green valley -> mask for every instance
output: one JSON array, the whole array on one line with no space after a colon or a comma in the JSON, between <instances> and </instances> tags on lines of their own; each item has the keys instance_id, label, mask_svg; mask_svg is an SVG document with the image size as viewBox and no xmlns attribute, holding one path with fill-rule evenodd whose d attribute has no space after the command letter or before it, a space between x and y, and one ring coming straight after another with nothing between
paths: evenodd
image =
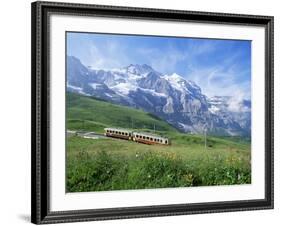
<instances>
[{"instance_id":1,"label":"green valley","mask_svg":"<svg viewBox=\"0 0 281 226\"><path fill-rule=\"evenodd\" d=\"M154 133L170 138L172 142L170 146L152 145L147 145L125 140L104 138L94 139L89 139L77 136L67 136L67 192L74 192L98 191L115 190L176 187L242 184L251 183L251 149L249 140L207 136L207 144L205 149L205 141L202 135L182 133L158 117L144 111L111 103L95 98L71 93L67 93L67 122L67 129L77 131L89 131L102 134L105 127L114 127L125 128L137 131L142 131Z\"/></svg>"}]
</instances>

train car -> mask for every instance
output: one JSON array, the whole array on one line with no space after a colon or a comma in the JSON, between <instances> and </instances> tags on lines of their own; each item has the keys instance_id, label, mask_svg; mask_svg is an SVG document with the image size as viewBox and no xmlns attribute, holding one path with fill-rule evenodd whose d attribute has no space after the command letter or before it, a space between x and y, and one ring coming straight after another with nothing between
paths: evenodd
<instances>
[{"instance_id":1,"label":"train car","mask_svg":"<svg viewBox=\"0 0 281 226\"><path fill-rule=\"evenodd\" d=\"M105 131L104 135L110 137L118 138L121 139L132 140L132 138L133 132L129 130L116 128L105 128L104 131Z\"/></svg>"},{"instance_id":2,"label":"train car","mask_svg":"<svg viewBox=\"0 0 281 226\"><path fill-rule=\"evenodd\" d=\"M171 144L170 140L168 138L159 136L158 135L150 134L139 132L133 132L133 141L146 144L152 145L152 144L169 145Z\"/></svg>"}]
</instances>

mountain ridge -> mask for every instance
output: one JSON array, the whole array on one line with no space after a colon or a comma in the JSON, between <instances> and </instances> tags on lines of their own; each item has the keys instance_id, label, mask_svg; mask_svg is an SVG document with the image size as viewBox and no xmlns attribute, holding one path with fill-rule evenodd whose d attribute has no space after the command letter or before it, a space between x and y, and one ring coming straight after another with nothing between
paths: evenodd
<instances>
[{"instance_id":1,"label":"mountain ridge","mask_svg":"<svg viewBox=\"0 0 281 226\"><path fill-rule=\"evenodd\" d=\"M217 135L246 136L250 136L251 130L251 102L248 100L238 100L233 97L207 97L198 85L192 81L184 79L183 77L175 73L168 75L161 74L148 65L144 64L131 64L125 68L111 70L93 69L85 67L78 58L71 56L67 56L67 90L89 96L93 96L115 103L140 109L155 115L171 124L176 128L184 132L199 133L203 133L206 128L209 133Z\"/></svg>"}]
</instances>

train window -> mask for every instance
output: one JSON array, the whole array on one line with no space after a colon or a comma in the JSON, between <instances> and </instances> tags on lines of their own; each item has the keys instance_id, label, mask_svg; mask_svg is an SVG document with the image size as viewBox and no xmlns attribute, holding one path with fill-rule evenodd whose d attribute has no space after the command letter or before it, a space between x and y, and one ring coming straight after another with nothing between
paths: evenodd
<instances>
[{"instance_id":1,"label":"train window","mask_svg":"<svg viewBox=\"0 0 281 226\"><path fill-rule=\"evenodd\" d=\"M135 136L138 138L138 135Z\"/></svg>"},{"instance_id":2,"label":"train window","mask_svg":"<svg viewBox=\"0 0 281 226\"><path fill-rule=\"evenodd\" d=\"M166 144L169 142L166 140L165 143Z\"/></svg>"}]
</instances>

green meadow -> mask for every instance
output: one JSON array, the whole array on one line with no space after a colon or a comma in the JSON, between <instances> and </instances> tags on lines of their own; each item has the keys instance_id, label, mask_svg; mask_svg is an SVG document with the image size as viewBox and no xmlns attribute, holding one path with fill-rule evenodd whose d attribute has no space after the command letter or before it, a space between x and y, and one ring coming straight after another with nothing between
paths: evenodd
<instances>
[{"instance_id":1,"label":"green meadow","mask_svg":"<svg viewBox=\"0 0 281 226\"><path fill-rule=\"evenodd\" d=\"M251 183L251 162L250 141L239 137L216 137L208 136L206 149L203 135L198 135L181 133L164 121L154 115L138 110L114 104L94 98L75 94L67 93L67 129L78 131L91 131L102 134L105 127L115 127L132 129L136 131L146 131L169 137L173 143L169 146L155 145L147 145L125 140L105 138L89 139L74 135L67 137L67 183L66 187L68 192L102 191L136 189L177 187L246 184Z\"/></svg>"}]
</instances>

